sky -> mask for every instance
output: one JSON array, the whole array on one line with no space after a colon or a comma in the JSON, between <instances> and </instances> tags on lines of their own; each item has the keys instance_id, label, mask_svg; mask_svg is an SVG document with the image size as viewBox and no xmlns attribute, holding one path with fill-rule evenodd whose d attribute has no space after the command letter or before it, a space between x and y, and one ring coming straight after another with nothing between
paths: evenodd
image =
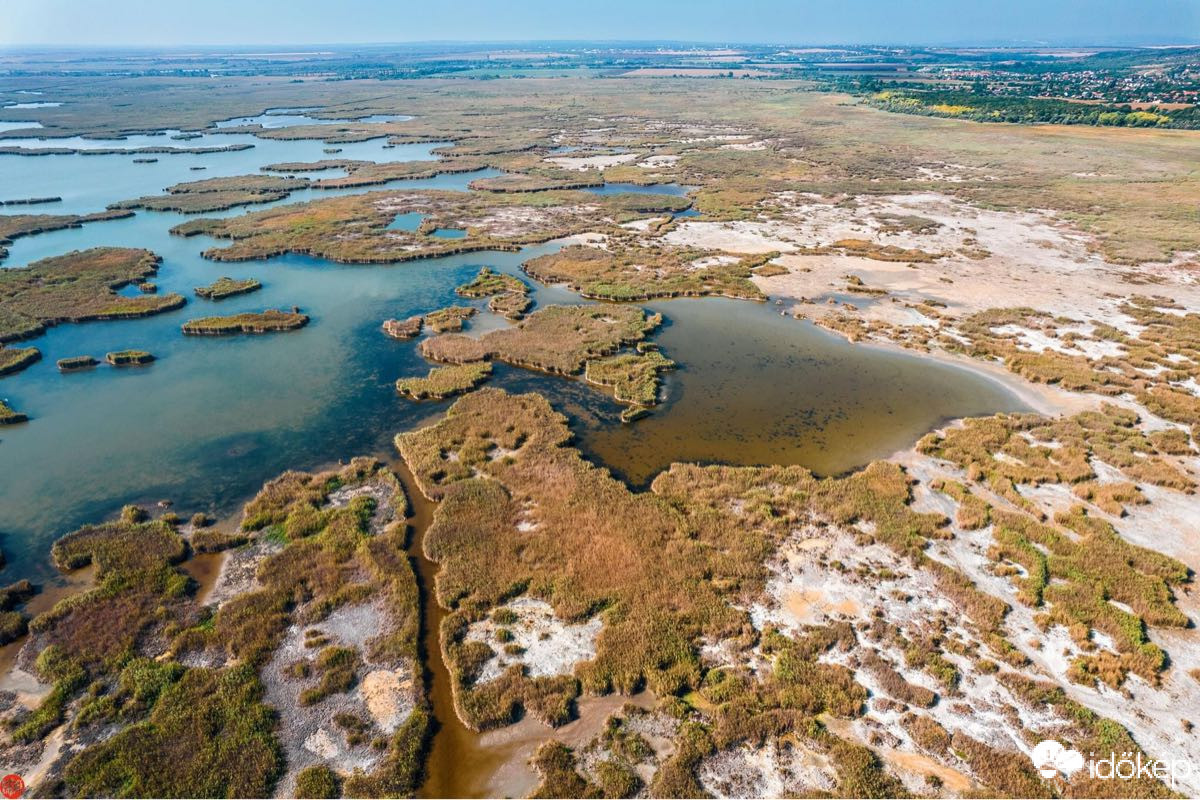
<instances>
[{"instance_id":1,"label":"sky","mask_svg":"<svg viewBox=\"0 0 1200 800\"><path fill-rule=\"evenodd\" d=\"M638 40L811 44L861 43L956 44L1164 44L1200 42L1200 0L605 0L596 3L573 0L95 0L0 0L0 46L70 45L170 47L184 45L390 43L421 41Z\"/></svg>"}]
</instances>

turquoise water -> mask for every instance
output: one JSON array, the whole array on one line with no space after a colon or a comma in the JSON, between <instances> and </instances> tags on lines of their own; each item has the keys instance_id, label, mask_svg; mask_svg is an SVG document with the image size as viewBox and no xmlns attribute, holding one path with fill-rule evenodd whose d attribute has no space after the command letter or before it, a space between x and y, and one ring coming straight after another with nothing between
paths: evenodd
<instances>
[{"instance_id":1,"label":"turquoise water","mask_svg":"<svg viewBox=\"0 0 1200 800\"><path fill-rule=\"evenodd\" d=\"M43 127L41 123L29 121L4 121L0 120L0 132L11 130L32 129L38 129ZM3 144L7 144L7 142L0 142Z\"/></svg>"},{"instance_id":2,"label":"turquoise water","mask_svg":"<svg viewBox=\"0 0 1200 800\"><path fill-rule=\"evenodd\" d=\"M259 139L249 134L212 134L184 142L167 141L160 136L139 135L119 140L67 140L0 139L0 145L31 147L61 146L89 148L163 146L195 147L252 144L253 149L205 154L155 154L156 163L133 165L131 154L31 156L0 155L0 186L5 186L5 196L32 193L63 197L63 203L54 205L54 213L88 213L103 210L109 203L159 193L166 187L179 182L256 173L267 164L292 161L307 162L329 158L322 151L326 144L318 140L283 141ZM384 150L385 139L345 144L338 158L377 161L435 160L430 150L448 143L403 144ZM439 177L453 180L438 187L451 188L498 172L492 171ZM289 203L312 196L330 196L330 191L313 190L293 195ZM345 173L333 170L311 173L309 177L336 177ZM416 187L419 181L401 181L404 185ZM193 166L205 166L204 171L192 171Z\"/></svg>"},{"instance_id":3,"label":"turquoise water","mask_svg":"<svg viewBox=\"0 0 1200 800\"><path fill-rule=\"evenodd\" d=\"M451 228L438 228L430 232L432 236L445 239L461 239L467 237L467 231L463 229Z\"/></svg>"},{"instance_id":4,"label":"turquoise water","mask_svg":"<svg viewBox=\"0 0 1200 800\"><path fill-rule=\"evenodd\" d=\"M548 244L516 253L477 253L391 265L340 265L296 255L243 263L210 263L198 254L220 242L204 237L171 237L167 230L189 217L172 213L140 212L130 218L17 239L4 266L8 268L67 251L102 245L147 247L163 257L158 291L183 293L189 304L180 310L146 319L60 326L29 342L43 350L43 360L21 373L0 379L0 396L32 418L28 424L0 428L0 542L9 562L0 580L51 575L46 555L52 540L82 523L103 519L127 503L171 499L179 513L229 514L265 481L287 469L310 469L366 453L390 454L393 434L423 423L450 403L414 404L396 396L394 380L429 370L414 341L394 341L380 331L381 322L464 301L453 292L485 266L519 276L521 261L555 249ZM690 300L653 305L669 319L659 338L681 368L666 379L664 407L633 427L619 424L620 407L601 391L585 383L498 365L491 384L515 391L539 390L570 417L584 453L638 483L676 457L745 464L773 461L848 468L906 443L948 417L1020 407L1010 395L972 374L853 345L779 315L773 306L722 300ZM16 196L63 195L54 211L94 212L117 200L156 192L180 180L255 172L268 162L321 159L322 141L270 141L243 137L256 145L252 150L198 155L163 155L152 165L131 165L129 155L0 157L0 184ZM222 338L183 337L178 326L192 317L295 305L313 318L310 326L293 333ZM137 370L98 369L62 376L53 365L58 358L143 348L159 357L153 365ZM215 303L196 298L191 290L223 275L261 280L263 290ZM343 157L388 160L427 158L438 143L384 149L380 140L344 145ZM487 172L396 183L399 187L461 190ZM534 287L536 305L580 301L561 287ZM469 334L505 326L480 300ZM298 192L283 203L379 188ZM240 135L207 134L187 145L244 138Z\"/></svg>"},{"instance_id":5,"label":"turquoise water","mask_svg":"<svg viewBox=\"0 0 1200 800\"><path fill-rule=\"evenodd\" d=\"M424 220L426 215L420 212L409 212L398 214L386 228L391 230L416 231Z\"/></svg>"}]
</instances>

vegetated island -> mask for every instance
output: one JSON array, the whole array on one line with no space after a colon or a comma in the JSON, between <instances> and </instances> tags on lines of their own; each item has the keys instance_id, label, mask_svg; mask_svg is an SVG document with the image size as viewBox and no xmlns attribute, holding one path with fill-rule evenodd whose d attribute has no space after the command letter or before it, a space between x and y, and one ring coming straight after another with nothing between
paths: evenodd
<instances>
[{"instance_id":1,"label":"vegetated island","mask_svg":"<svg viewBox=\"0 0 1200 800\"><path fill-rule=\"evenodd\" d=\"M154 355L147 351L136 349L128 349L126 350L110 352L106 354L106 360L111 366L120 367L145 366L156 360Z\"/></svg>"},{"instance_id":2,"label":"vegetated island","mask_svg":"<svg viewBox=\"0 0 1200 800\"><path fill-rule=\"evenodd\" d=\"M95 357L89 355L61 358L55 363L60 372L73 372L91 368L97 365L99 362Z\"/></svg>"},{"instance_id":3,"label":"vegetated island","mask_svg":"<svg viewBox=\"0 0 1200 800\"><path fill-rule=\"evenodd\" d=\"M0 155L26 156L30 157L64 155L96 156L101 155L182 154L206 154L241 151L253 148L253 144L246 143L221 146L186 148L167 146L150 146L134 148L93 148L49 147L29 148L21 146L0 146Z\"/></svg>"},{"instance_id":4,"label":"vegetated island","mask_svg":"<svg viewBox=\"0 0 1200 800\"><path fill-rule=\"evenodd\" d=\"M453 174L476 171L489 166L488 162L472 158L392 162L379 162L344 159L326 159L314 162L284 162L263 167L264 171L285 172L304 172L343 169L347 175L314 180L310 187L314 189L342 189L378 185L400 180L425 180L444 174Z\"/></svg>"},{"instance_id":5,"label":"vegetated island","mask_svg":"<svg viewBox=\"0 0 1200 800\"><path fill-rule=\"evenodd\" d=\"M388 336L398 339L409 339L418 335L423 328L424 320L422 316L416 315L403 320L391 319L386 320L382 325L382 329Z\"/></svg>"},{"instance_id":6,"label":"vegetated island","mask_svg":"<svg viewBox=\"0 0 1200 800\"><path fill-rule=\"evenodd\" d=\"M430 360L456 364L497 359L513 365L566 375L577 374L588 360L615 353L623 345L640 341L663 320L659 314L648 315L640 308L629 306L556 306L540 309L512 327L491 331L478 338L457 334L446 334L425 340L421 345L421 353Z\"/></svg>"},{"instance_id":7,"label":"vegetated island","mask_svg":"<svg viewBox=\"0 0 1200 800\"><path fill-rule=\"evenodd\" d=\"M116 209L142 208L155 211L170 211L187 214L220 211L244 205L268 203L285 198L292 192L306 187L309 183L308 179L263 175L246 175L232 177L214 178L176 184L166 189L167 194L146 196L113 204L109 208Z\"/></svg>"},{"instance_id":8,"label":"vegetated island","mask_svg":"<svg viewBox=\"0 0 1200 800\"><path fill-rule=\"evenodd\" d=\"M620 354L586 361L584 379L591 383L612 388L615 400L630 405L621 415L622 421L629 422L644 416L659 401L660 377L661 372L674 368L677 364L664 356L656 349L639 348L638 352Z\"/></svg>"},{"instance_id":9,"label":"vegetated island","mask_svg":"<svg viewBox=\"0 0 1200 800\"><path fill-rule=\"evenodd\" d=\"M213 316L190 320L182 325L183 333L190 335L228 335L241 333L258 334L273 332L296 330L308 324L310 318L296 310L288 311L269 309L259 312L247 312L226 316Z\"/></svg>"},{"instance_id":10,"label":"vegetated island","mask_svg":"<svg viewBox=\"0 0 1200 800\"><path fill-rule=\"evenodd\" d=\"M445 308L430 312L423 317L424 324L437 333L461 331L465 320L476 315L477 309L467 306L450 306Z\"/></svg>"},{"instance_id":11,"label":"vegetated island","mask_svg":"<svg viewBox=\"0 0 1200 800\"><path fill-rule=\"evenodd\" d=\"M469 188L473 190L500 193L520 193L556 190L570 190L592 188L603 186L605 182L602 178L589 178L583 177L562 179L522 173L506 173L498 176L477 179L470 182Z\"/></svg>"},{"instance_id":12,"label":"vegetated island","mask_svg":"<svg viewBox=\"0 0 1200 800\"><path fill-rule=\"evenodd\" d=\"M442 399L469 391L484 382L492 374L492 365L487 362L474 362L465 364L436 367L430 370L427 376L402 378L396 382L396 388L400 394L415 400Z\"/></svg>"},{"instance_id":13,"label":"vegetated island","mask_svg":"<svg viewBox=\"0 0 1200 800\"><path fill-rule=\"evenodd\" d=\"M28 420L27 415L13 410L4 400L0 399L0 425L10 425L24 422Z\"/></svg>"},{"instance_id":14,"label":"vegetated island","mask_svg":"<svg viewBox=\"0 0 1200 800\"><path fill-rule=\"evenodd\" d=\"M254 292L262 288L262 284L258 280L252 279L237 280L223 275L207 287L195 287L194 292L199 297L215 301L238 295Z\"/></svg>"},{"instance_id":15,"label":"vegetated island","mask_svg":"<svg viewBox=\"0 0 1200 800\"><path fill-rule=\"evenodd\" d=\"M463 297L477 298L490 297L489 304L490 310L511 320L521 319L532 303L528 296L529 286L519 279L509 275L496 272L487 267L483 267L475 279L456 288L456 293Z\"/></svg>"},{"instance_id":16,"label":"vegetated island","mask_svg":"<svg viewBox=\"0 0 1200 800\"><path fill-rule=\"evenodd\" d=\"M39 349L34 347L26 348L10 348L0 344L0 376L16 373L30 366L41 358L41 353Z\"/></svg>"},{"instance_id":17,"label":"vegetated island","mask_svg":"<svg viewBox=\"0 0 1200 800\"><path fill-rule=\"evenodd\" d=\"M136 248L100 247L39 260L27 267L0 270L0 342L7 342L40 334L48 327L65 322L138 318L178 308L185 304L185 298L178 293L124 297L115 292L126 285L141 283L157 272L160 258L150 251Z\"/></svg>"},{"instance_id":18,"label":"vegetated island","mask_svg":"<svg viewBox=\"0 0 1200 800\"><path fill-rule=\"evenodd\" d=\"M45 197L34 197L6 200L0 201L0 206L34 205L55 203L63 201L60 196L47 196Z\"/></svg>"}]
</instances>

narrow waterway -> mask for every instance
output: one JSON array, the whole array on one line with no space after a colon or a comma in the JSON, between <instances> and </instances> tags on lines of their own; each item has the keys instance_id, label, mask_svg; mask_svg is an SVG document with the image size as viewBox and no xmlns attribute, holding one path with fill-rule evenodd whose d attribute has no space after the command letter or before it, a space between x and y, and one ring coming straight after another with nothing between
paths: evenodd
<instances>
[{"instance_id":1,"label":"narrow waterway","mask_svg":"<svg viewBox=\"0 0 1200 800\"><path fill-rule=\"evenodd\" d=\"M522 797L534 790L538 777L528 762L540 744L552 738L574 747L585 745L600 732L606 718L629 703L648 708L654 704L654 695L645 691L633 696L615 695L580 698L577 704L578 717L571 722L554 730L529 716L506 728L480 733L465 727L455 712L451 679L441 651L439 631L446 612L436 600L435 584L438 565L426 557L423 546L425 535L433 520L436 504L422 495L407 465L397 457L388 460L388 465L400 478L411 505L408 549L416 573L422 607L421 655L424 661L426 685L437 724L426 762L424 781L417 796L433 798Z\"/></svg>"}]
</instances>

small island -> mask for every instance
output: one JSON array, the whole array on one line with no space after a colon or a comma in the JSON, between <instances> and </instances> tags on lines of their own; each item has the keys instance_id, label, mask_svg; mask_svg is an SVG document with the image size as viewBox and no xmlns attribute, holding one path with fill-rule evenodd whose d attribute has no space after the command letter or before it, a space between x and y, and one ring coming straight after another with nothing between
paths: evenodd
<instances>
[{"instance_id":1,"label":"small island","mask_svg":"<svg viewBox=\"0 0 1200 800\"><path fill-rule=\"evenodd\" d=\"M194 292L199 297L215 301L238 295L245 294L256 291L262 288L262 283L254 279L236 280L226 276L222 276L208 286L195 288Z\"/></svg>"},{"instance_id":2,"label":"small island","mask_svg":"<svg viewBox=\"0 0 1200 800\"><path fill-rule=\"evenodd\" d=\"M0 201L0 206L31 205L54 203L61 202L62 198L59 196L47 196L45 197L33 197Z\"/></svg>"},{"instance_id":3,"label":"small island","mask_svg":"<svg viewBox=\"0 0 1200 800\"><path fill-rule=\"evenodd\" d=\"M248 312L227 316L216 316L194 319L183 324L182 329L186 335L226 335L242 333L257 334L299 329L309 323L309 317L295 309L287 311L269 309L261 312Z\"/></svg>"},{"instance_id":4,"label":"small island","mask_svg":"<svg viewBox=\"0 0 1200 800\"><path fill-rule=\"evenodd\" d=\"M384 332L393 338L402 339L407 339L412 338L419 334L423 327L424 320L420 315L410 317L404 320L390 319L385 321L382 326Z\"/></svg>"},{"instance_id":5,"label":"small island","mask_svg":"<svg viewBox=\"0 0 1200 800\"><path fill-rule=\"evenodd\" d=\"M490 297L489 310L511 320L521 319L532 303L528 296L529 288L522 280L509 275L496 272L487 267L483 267L475 279L469 283L457 287L455 291L461 296L473 298Z\"/></svg>"},{"instance_id":6,"label":"small island","mask_svg":"<svg viewBox=\"0 0 1200 800\"><path fill-rule=\"evenodd\" d=\"M431 312L424 317L424 323L437 333L462 331L465 320L477 314L476 308L461 306L451 306L446 308Z\"/></svg>"},{"instance_id":7,"label":"small island","mask_svg":"<svg viewBox=\"0 0 1200 800\"><path fill-rule=\"evenodd\" d=\"M78 356L60 359L55 363L60 372L64 373L78 371L94 367L99 363L97 359L89 355Z\"/></svg>"},{"instance_id":8,"label":"small island","mask_svg":"<svg viewBox=\"0 0 1200 800\"><path fill-rule=\"evenodd\" d=\"M145 366L155 361L155 356L146 350L129 349L127 350L106 353L106 361L111 365L117 367L122 367Z\"/></svg>"},{"instance_id":9,"label":"small island","mask_svg":"<svg viewBox=\"0 0 1200 800\"><path fill-rule=\"evenodd\" d=\"M263 175L232 176L179 183L166 188L166 194L145 196L112 204L109 209L123 209L142 208L154 211L172 211L186 214L219 211L245 205L268 203L285 198L293 191L306 187L309 183L308 179Z\"/></svg>"},{"instance_id":10,"label":"small island","mask_svg":"<svg viewBox=\"0 0 1200 800\"><path fill-rule=\"evenodd\" d=\"M0 345L0 376L18 372L33 364L41 358L41 351L34 347L26 348L11 348Z\"/></svg>"},{"instance_id":11,"label":"small island","mask_svg":"<svg viewBox=\"0 0 1200 800\"><path fill-rule=\"evenodd\" d=\"M492 365L488 362L473 362L460 365L438 367L432 368L426 377L416 377L402 378L396 382L397 392L414 400L442 399L471 390L488 379L492 372Z\"/></svg>"},{"instance_id":12,"label":"small island","mask_svg":"<svg viewBox=\"0 0 1200 800\"><path fill-rule=\"evenodd\" d=\"M0 425L8 425L15 424L27 421L28 417L24 414L15 411L2 400L0 400Z\"/></svg>"},{"instance_id":13,"label":"small island","mask_svg":"<svg viewBox=\"0 0 1200 800\"><path fill-rule=\"evenodd\" d=\"M661 372L676 367L675 363L653 348L635 353L626 353L590 360L586 363L584 377L587 382L612 388L614 397L619 402L631 405L621 415L622 421L627 422L635 420L648 413L648 409L658 403Z\"/></svg>"}]
</instances>

